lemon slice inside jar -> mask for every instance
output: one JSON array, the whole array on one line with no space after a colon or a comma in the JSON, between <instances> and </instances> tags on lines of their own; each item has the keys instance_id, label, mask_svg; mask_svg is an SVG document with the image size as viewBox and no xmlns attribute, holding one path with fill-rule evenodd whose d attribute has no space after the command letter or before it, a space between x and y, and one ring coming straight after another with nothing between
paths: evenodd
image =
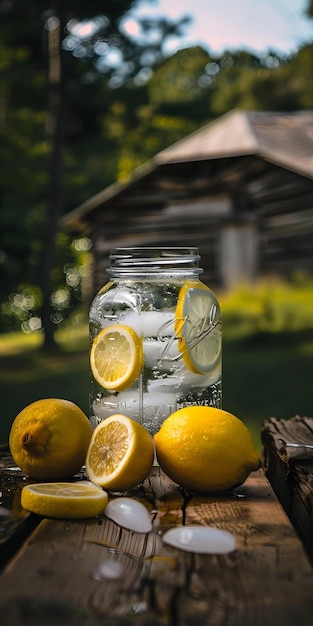
<instances>
[{"instance_id":1,"label":"lemon slice inside jar","mask_svg":"<svg viewBox=\"0 0 313 626\"><path fill-rule=\"evenodd\" d=\"M104 388L114 391L121 391L131 386L139 375L141 369L142 359L142 342L135 331L131 327L121 324L112 324L101 331L95 338L91 347L90 360L91 370L96 381Z\"/></svg>"},{"instance_id":2,"label":"lemon slice inside jar","mask_svg":"<svg viewBox=\"0 0 313 626\"><path fill-rule=\"evenodd\" d=\"M175 332L178 339L178 348L188 369L194 373L199 374L204 374L214 369L220 357L222 341L219 308L217 301L209 288L202 283L190 281L186 281L180 290L176 307L175 322Z\"/></svg>"}]
</instances>

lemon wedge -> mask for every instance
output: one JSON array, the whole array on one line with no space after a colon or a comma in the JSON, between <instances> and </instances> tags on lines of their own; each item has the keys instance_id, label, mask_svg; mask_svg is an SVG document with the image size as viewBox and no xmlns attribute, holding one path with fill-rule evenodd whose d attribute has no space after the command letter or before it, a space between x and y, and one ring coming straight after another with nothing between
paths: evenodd
<instances>
[{"instance_id":1,"label":"lemon wedge","mask_svg":"<svg viewBox=\"0 0 313 626\"><path fill-rule=\"evenodd\" d=\"M139 485L148 476L153 460L154 450L151 436L145 428L138 422L118 413L100 422L95 429L92 436L86 458L86 472L89 479L96 484L115 491L123 491Z\"/></svg>"},{"instance_id":2,"label":"lemon wedge","mask_svg":"<svg viewBox=\"0 0 313 626\"><path fill-rule=\"evenodd\" d=\"M222 342L221 333L221 327L219 305L214 295L208 287L200 282L186 281L180 290L176 307L175 324L175 332L178 339L178 348L182 355L185 363L189 370L197 374L204 374L212 370L216 365L220 359Z\"/></svg>"},{"instance_id":3,"label":"lemon wedge","mask_svg":"<svg viewBox=\"0 0 313 626\"><path fill-rule=\"evenodd\" d=\"M142 357L142 341L131 327L121 324L112 324L101 331L95 338L91 347L90 360L91 370L96 381L104 388L114 391L121 391L131 386L139 375L141 369Z\"/></svg>"},{"instance_id":4,"label":"lemon wedge","mask_svg":"<svg viewBox=\"0 0 313 626\"><path fill-rule=\"evenodd\" d=\"M102 513L108 501L108 494L102 489L88 481L84 481L75 483L67 482L43 483L35 483L24 486L21 493L21 504L23 508L32 512L46 517L61 518L86 518L93 517Z\"/></svg>"}]
</instances>

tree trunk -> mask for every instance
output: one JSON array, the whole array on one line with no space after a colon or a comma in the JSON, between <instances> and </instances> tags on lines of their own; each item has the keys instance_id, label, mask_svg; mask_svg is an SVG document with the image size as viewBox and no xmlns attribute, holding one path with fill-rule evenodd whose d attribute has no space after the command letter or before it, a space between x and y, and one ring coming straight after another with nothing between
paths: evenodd
<instances>
[{"instance_id":1,"label":"tree trunk","mask_svg":"<svg viewBox=\"0 0 313 626\"><path fill-rule=\"evenodd\" d=\"M56 349L55 335L56 325L53 321L53 309L51 305L51 297L53 290L51 277L56 249L56 239L58 227L58 220L62 213L63 202L62 179L62 155L63 133L63 114L64 94L61 63L60 47L61 43L61 23L58 17L49 18L48 37L49 81L49 108L47 133L50 146L50 152L48 166L48 184L45 227L44 228L41 268L42 312L42 322L44 334L44 349L48 351Z\"/></svg>"}]
</instances>

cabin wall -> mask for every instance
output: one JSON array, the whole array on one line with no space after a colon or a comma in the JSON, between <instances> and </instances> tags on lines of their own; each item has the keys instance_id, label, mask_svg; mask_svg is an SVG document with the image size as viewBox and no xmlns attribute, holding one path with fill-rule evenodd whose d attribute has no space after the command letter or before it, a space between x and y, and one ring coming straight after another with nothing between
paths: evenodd
<instances>
[{"instance_id":1,"label":"cabin wall","mask_svg":"<svg viewBox=\"0 0 313 626\"><path fill-rule=\"evenodd\" d=\"M236 179L236 192L221 179L220 186L202 194L171 198L170 194L159 203L137 202L135 198L123 198L94 212L91 227L91 235L93 243L94 265L92 292L96 292L108 279L107 272L109 251L113 247L152 246L198 246L201 257L201 265L204 269L203 280L214 289L229 289L241 282L253 282L260 277L275 274L290 278L297 270L313 274L313 180L270 165L263 175L254 180L244 180L240 185ZM238 202L238 198L244 198L245 202Z\"/></svg>"}]
</instances>

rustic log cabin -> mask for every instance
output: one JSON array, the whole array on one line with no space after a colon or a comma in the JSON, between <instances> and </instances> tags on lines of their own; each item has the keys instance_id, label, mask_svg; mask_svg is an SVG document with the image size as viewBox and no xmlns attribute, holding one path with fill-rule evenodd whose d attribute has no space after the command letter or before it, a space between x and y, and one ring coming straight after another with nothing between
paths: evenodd
<instances>
[{"instance_id":1,"label":"rustic log cabin","mask_svg":"<svg viewBox=\"0 0 313 626\"><path fill-rule=\"evenodd\" d=\"M93 287L94 292L104 283L109 251L113 247L198 245L205 271L204 280L213 287L229 288L240 281L253 281L260 276L273 275L290 276L297 270L313 274L313 111L298 111L287 113L233 110L162 151L135 171L127 182L113 184L65 215L62 220L62 226L82 229L92 240L94 260Z\"/></svg>"}]
</instances>

